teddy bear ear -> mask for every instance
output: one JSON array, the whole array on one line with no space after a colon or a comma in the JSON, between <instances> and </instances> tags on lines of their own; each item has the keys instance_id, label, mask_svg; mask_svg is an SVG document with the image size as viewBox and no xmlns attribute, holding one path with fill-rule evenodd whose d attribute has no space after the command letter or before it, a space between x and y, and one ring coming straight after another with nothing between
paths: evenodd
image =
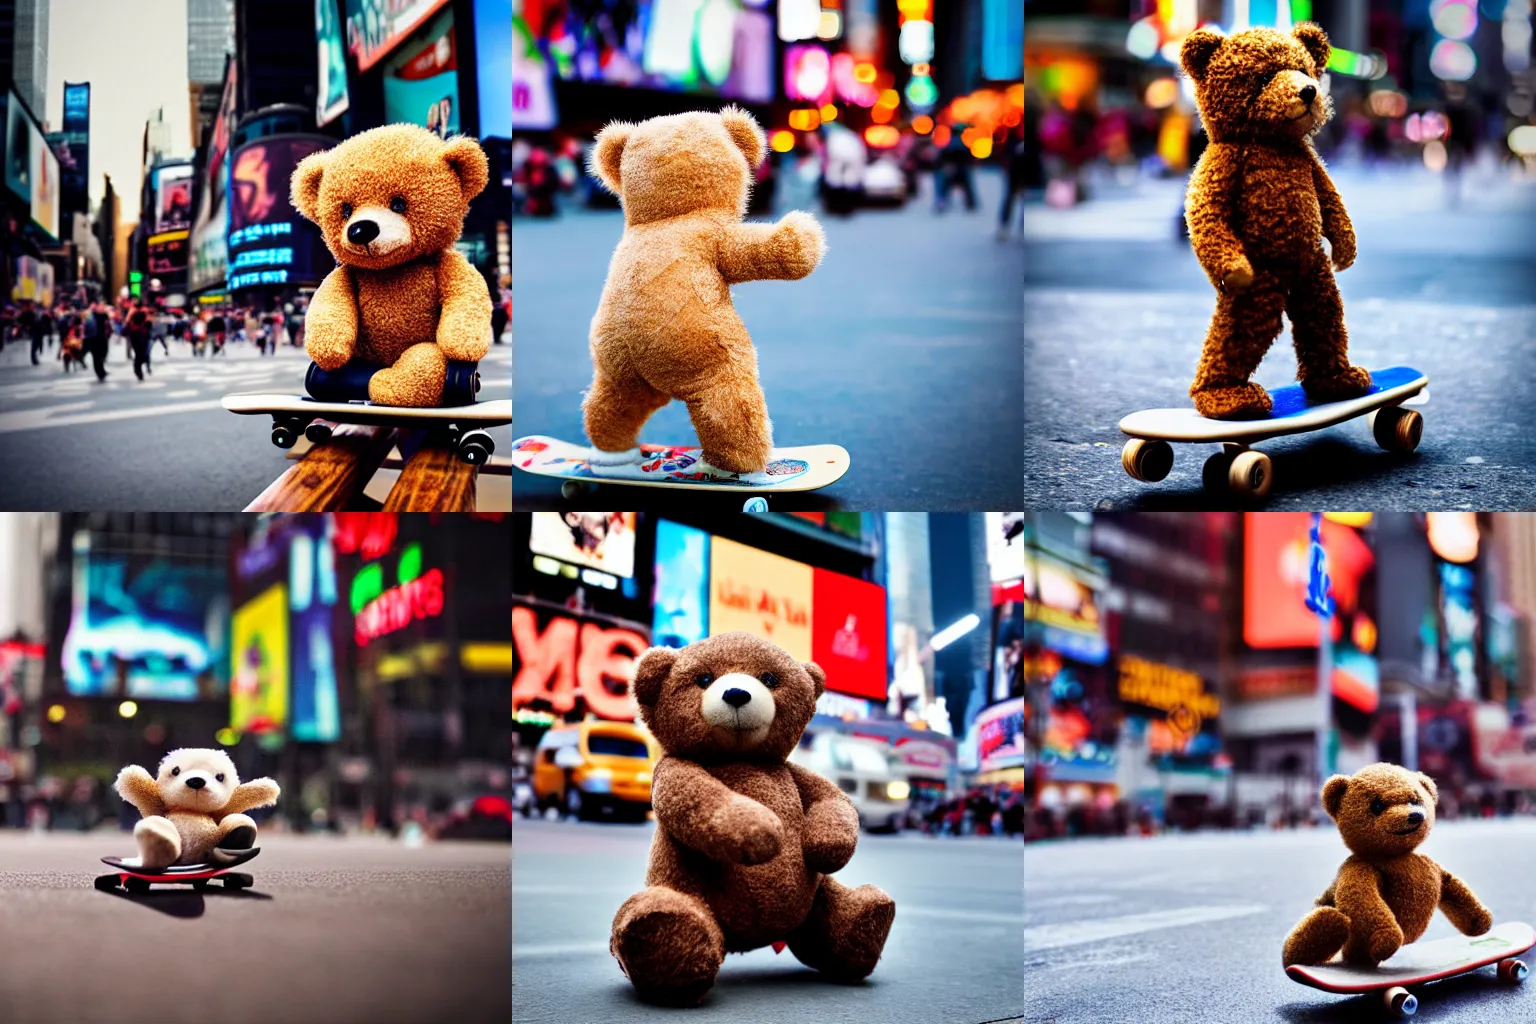
<instances>
[{"instance_id":1,"label":"teddy bear ear","mask_svg":"<svg viewBox=\"0 0 1536 1024\"><path fill-rule=\"evenodd\" d=\"M651 647L638 659L631 689L638 704L643 707L652 707L660 697L661 687L678 655L677 650L666 647Z\"/></svg>"},{"instance_id":2,"label":"teddy bear ear","mask_svg":"<svg viewBox=\"0 0 1536 1024\"><path fill-rule=\"evenodd\" d=\"M489 179L489 169L488 158L475 139L467 136L454 136L444 147L443 158L459 179L462 191L466 200L472 199L485 189Z\"/></svg>"},{"instance_id":3,"label":"teddy bear ear","mask_svg":"<svg viewBox=\"0 0 1536 1024\"><path fill-rule=\"evenodd\" d=\"M1225 37L1210 27L1202 27L1185 37L1180 52L1180 63L1187 75L1196 82L1202 82L1211 59L1224 43Z\"/></svg>"},{"instance_id":4,"label":"teddy bear ear","mask_svg":"<svg viewBox=\"0 0 1536 1024\"><path fill-rule=\"evenodd\" d=\"M1330 817L1337 818L1338 813L1348 789L1350 777L1342 775L1335 775L1328 779L1322 790L1321 796L1324 807Z\"/></svg>"},{"instance_id":5,"label":"teddy bear ear","mask_svg":"<svg viewBox=\"0 0 1536 1024\"><path fill-rule=\"evenodd\" d=\"M1331 52L1331 44L1324 30L1315 23L1305 22L1295 26L1292 33L1295 38L1300 41L1313 61L1319 78L1327 65Z\"/></svg>"},{"instance_id":6,"label":"teddy bear ear","mask_svg":"<svg viewBox=\"0 0 1536 1024\"><path fill-rule=\"evenodd\" d=\"M766 149L766 138L762 130L750 113L731 104L720 111L721 120L736 145L743 153L750 167L756 169L762 162Z\"/></svg>"},{"instance_id":7,"label":"teddy bear ear","mask_svg":"<svg viewBox=\"0 0 1536 1024\"><path fill-rule=\"evenodd\" d=\"M824 693L826 678L824 671L820 666L813 662L804 662L803 667L813 681L818 699Z\"/></svg>"},{"instance_id":8,"label":"teddy bear ear","mask_svg":"<svg viewBox=\"0 0 1536 1024\"><path fill-rule=\"evenodd\" d=\"M603 128L597 136L589 157L589 173L596 177L606 189L617 196L620 192L620 167L624 149L636 126L625 121L613 121Z\"/></svg>"},{"instance_id":9,"label":"teddy bear ear","mask_svg":"<svg viewBox=\"0 0 1536 1024\"><path fill-rule=\"evenodd\" d=\"M1438 790L1436 784L1432 778L1421 772L1417 774L1417 780L1428 794L1432 803L1438 803Z\"/></svg>"},{"instance_id":10,"label":"teddy bear ear","mask_svg":"<svg viewBox=\"0 0 1536 1024\"><path fill-rule=\"evenodd\" d=\"M295 169L290 182L292 204L296 210L308 220L318 223L318 199L328 151L320 151L305 157Z\"/></svg>"}]
</instances>

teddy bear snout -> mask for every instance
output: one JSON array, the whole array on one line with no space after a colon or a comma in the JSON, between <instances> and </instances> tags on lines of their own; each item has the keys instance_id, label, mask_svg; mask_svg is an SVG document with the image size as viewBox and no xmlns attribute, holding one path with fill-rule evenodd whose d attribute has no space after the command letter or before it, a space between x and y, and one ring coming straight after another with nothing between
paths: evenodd
<instances>
[{"instance_id":1,"label":"teddy bear snout","mask_svg":"<svg viewBox=\"0 0 1536 1024\"><path fill-rule=\"evenodd\" d=\"M347 229L347 237L350 242L356 245L366 245L373 241L379 234L379 226L373 220L360 219L353 222Z\"/></svg>"},{"instance_id":2,"label":"teddy bear snout","mask_svg":"<svg viewBox=\"0 0 1536 1024\"><path fill-rule=\"evenodd\" d=\"M725 691L721 699L726 703L735 708L739 708L751 701L751 695L748 691L738 688L733 688Z\"/></svg>"},{"instance_id":3,"label":"teddy bear snout","mask_svg":"<svg viewBox=\"0 0 1536 1024\"><path fill-rule=\"evenodd\" d=\"M1317 95L1317 88L1311 85L1307 85L1300 90L1299 97L1304 104L1310 106Z\"/></svg>"},{"instance_id":4,"label":"teddy bear snout","mask_svg":"<svg viewBox=\"0 0 1536 1024\"><path fill-rule=\"evenodd\" d=\"M188 787L195 790L199 790L205 787L207 783L205 779L196 775L187 777L184 784Z\"/></svg>"}]
</instances>

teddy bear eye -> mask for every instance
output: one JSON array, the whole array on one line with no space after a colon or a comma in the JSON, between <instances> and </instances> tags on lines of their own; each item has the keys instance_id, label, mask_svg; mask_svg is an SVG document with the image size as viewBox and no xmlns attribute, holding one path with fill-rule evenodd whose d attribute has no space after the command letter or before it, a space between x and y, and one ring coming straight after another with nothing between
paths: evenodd
<instances>
[{"instance_id":1,"label":"teddy bear eye","mask_svg":"<svg viewBox=\"0 0 1536 1024\"><path fill-rule=\"evenodd\" d=\"M698 675L695 679L695 684L700 688L707 688L713 683L715 678L711 673L706 672Z\"/></svg>"},{"instance_id":2,"label":"teddy bear eye","mask_svg":"<svg viewBox=\"0 0 1536 1024\"><path fill-rule=\"evenodd\" d=\"M390 210L398 214L405 214L407 207L406 200L400 196L394 196L390 202Z\"/></svg>"},{"instance_id":3,"label":"teddy bear eye","mask_svg":"<svg viewBox=\"0 0 1536 1024\"><path fill-rule=\"evenodd\" d=\"M170 774L174 777L179 775L180 771L179 767L173 767Z\"/></svg>"},{"instance_id":4,"label":"teddy bear eye","mask_svg":"<svg viewBox=\"0 0 1536 1024\"><path fill-rule=\"evenodd\" d=\"M1371 814L1378 816L1384 812L1387 806L1381 798L1377 797L1372 799L1369 809Z\"/></svg>"},{"instance_id":5,"label":"teddy bear eye","mask_svg":"<svg viewBox=\"0 0 1536 1024\"><path fill-rule=\"evenodd\" d=\"M779 686L779 678L774 672L764 672L758 678L765 686L771 689Z\"/></svg>"},{"instance_id":6,"label":"teddy bear eye","mask_svg":"<svg viewBox=\"0 0 1536 1024\"><path fill-rule=\"evenodd\" d=\"M216 780L220 782L225 781L225 776L222 772L216 775Z\"/></svg>"},{"instance_id":7,"label":"teddy bear eye","mask_svg":"<svg viewBox=\"0 0 1536 1024\"><path fill-rule=\"evenodd\" d=\"M352 204L343 202L340 207L343 218L350 218L354 210Z\"/></svg>"}]
</instances>

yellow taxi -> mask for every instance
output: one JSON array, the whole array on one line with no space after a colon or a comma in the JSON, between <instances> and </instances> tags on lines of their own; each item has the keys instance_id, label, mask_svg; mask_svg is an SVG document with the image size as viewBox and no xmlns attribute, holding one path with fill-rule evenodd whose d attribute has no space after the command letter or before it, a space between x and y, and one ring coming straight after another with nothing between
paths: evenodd
<instances>
[{"instance_id":1,"label":"yellow taxi","mask_svg":"<svg viewBox=\"0 0 1536 1024\"><path fill-rule=\"evenodd\" d=\"M540 810L556 808L572 817L583 820L597 816L644 818L650 807L652 774L661 750L647 729L636 723L594 720L555 725L544 734L535 751L532 783L535 803Z\"/></svg>"}]
</instances>

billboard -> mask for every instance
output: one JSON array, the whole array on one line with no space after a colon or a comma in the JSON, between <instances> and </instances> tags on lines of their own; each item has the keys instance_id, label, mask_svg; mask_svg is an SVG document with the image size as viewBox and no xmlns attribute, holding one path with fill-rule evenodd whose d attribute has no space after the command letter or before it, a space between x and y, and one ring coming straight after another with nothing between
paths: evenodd
<instances>
[{"instance_id":1,"label":"billboard","mask_svg":"<svg viewBox=\"0 0 1536 1024\"><path fill-rule=\"evenodd\" d=\"M230 729L238 733L262 733L280 731L286 722L287 714L289 647L286 584L278 582L234 611L231 624Z\"/></svg>"},{"instance_id":2,"label":"billboard","mask_svg":"<svg viewBox=\"0 0 1536 1024\"><path fill-rule=\"evenodd\" d=\"M477 132L480 138L493 137L510 138L512 126L512 50L516 27L511 34L506 27L513 22L512 0L476 0L474 7L474 23L477 66L479 121Z\"/></svg>"},{"instance_id":3,"label":"billboard","mask_svg":"<svg viewBox=\"0 0 1536 1024\"><path fill-rule=\"evenodd\" d=\"M877 701L884 701L887 695L888 667L886 663L887 613L886 590L879 585L816 567L812 579L812 659L826 672L828 688Z\"/></svg>"},{"instance_id":4,"label":"billboard","mask_svg":"<svg viewBox=\"0 0 1536 1024\"><path fill-rule=\"evenodd\" d=\"M528 130L543 130L555 127L558 118L553 90L551 64L541 48L538 39L521 14L514 16L512 24L511 83L511 118L513 127Z\"/></svg>"},{"instance_id":5,"label":"billboard","mask_svg":"<svg viewBox=\"0 0 1536 1024\"><path fill-rule=\"evenodd\" d=\"M193 170L192 164L180 164L158 168L154 171L155 181L155 233L173 232L188 229L191 223L192 207Z\"/></svg>"},{"instance_id":6,"label":"billboard","mask_svg":"<svg viewBox=\"0 0 1536 1024\"><path fill-rule=\"evenodd\" d=\"M62 139L69 155L69 166L61 170L61 196L65 210L85 212L89 205L89 130L90 84L65 82L63 93Z\"/></svg>"},{"instance_id":7,"label":"billboard","mask_svg":"<svg viewBox=\"0 0 1536 1024\"><path fill-rule=\"evenodd\" d=\"M985 512L984 516L986 547L991 581L1000 582L1021 579L1024 575L1024 512Z\"/></svg>"},{"instance_id":8,"label":"billboard","mask_svg":"<svg viewBox=\"0 0 1536 1024\"><path fill-rule=\"evenodd\" d=\"M708 576L710 535L704 531L661 519L657 524L653 604L652 638L655 645L680 648L709 636L709 581Z\"/></svg>"},{"instance_id":9,"label":"billboard","mask_svg":"<svg viewBox=\"0 0 1536 1024\"><path fill-rule=\"evenodd\" d=\"M327 742L338 740L340 732L338 684L334 643L335 608L338 602L338 586L333 551L322 520L318 531L306 530L307 521L301 518L289 541L288 589L291 678L291 735L296 741Z\"/></svg>"},{"instance_id":10,"label":"billboard","mask_svg":"<svg viewBox=\"0 0 1536 1024\"><path fill-rule=\"evenodd\" d=\"M178 274L186 269L188 260L188 242L189 232L184 228L152 236L146 240L148 260L148 272L152 275L167 275Z\"/></svg>"},{"instance_id":11,"label":"billboard","mask_svg":"<svg viewBox=\"0 0 1536 1024\"><path fill-rule=\"evenodd\" d=\"M347 87L345 50L337 0L315 0L315 19L318 61L316 125L322 127L348 110L349 102Z\"/></svg>"},{"instance_id":12,"label":"billboard","mask_svg":"<svg viewBox=\"0 0 1536 1024\"><path fill-rule=\"evenodd\" d=\"M216 696L223 691L228 608L224 567L125 552L94 550L88 534L79 534L74 541L70 621L61 649L61 668L67 690L74 696L114 696L140 699L189 700Z\"/></svg>"},{"instance_id":13,"label":"billboard","mask_svg":"<svg viewBox=\"0 0 1536 1024\"><path fill-rule=\"evenodd\" d=\"M813 596L813 569L809 565L716 536L710 546L709 628L711 636L740 630L763 637L782 647L798 661L812 660L811 611Z\"/></svg>"},{"instance_id":14,"label":"billboard","mask_svg":"<svg viewBox=\"0 0 1536 1024\"><path fill-rule=\"evenodd\" d=\"M386 123L410 123L422 126L444 138L460 130L457 51L452 10L445 10L386 59L383 66L384 113Z\"/></svg>"},{"instance_id":15,"label":"billboard","mask_svg":"<svg viewBox=\"0 0 1536 1024\"><path fill-rule=\"evenodd\" d=\"M589 711L603 718L630 721L637 712L629 693L636 660L650 645L641 628L617 621L514 604L512 616L515 673L512 690L512 707L566 716L576 710Z\"/></svg>"},{"instance_id":16,"label":"billboard","mask_svg":"<svg viewBox=\"0 0 1536 1024\"><path fill-rule=\"evenodd\" d=\"M273 135L247 143L232 154L229 183L228 288L233 291L249 287L318 283L335 266L317 227L296 212L290 202L289 185L294 169L304 157L334 145L334 139L319 136Z\"/></svg>"},{"instance_id":17,"label":"billboard","mask_svg":"<svg viewBox=\"0 0 1536 1024\"><path fill-rule=\"evenodd\" d=\"M346 0L346 38L348 51L354 55L360 72L367 71L436 11L447 4L447 0Z\"/></svg>"},{"instance_id":18,"label":"billboard","mask_svg":"<svg viewBox=\"0 0 1536 1024\"><path fill-rule=\"evenodd\" d=\"M1316 647L1319 641L1319 619L1304 605L1310 565L1310 513L1247 513L1244 558L1244 641L1253 648ZM1320 530L1335 599L1341 614L1354 610L1359 602L1360 583L1374 563L1374 554L1353 528L1325 519Z\"/></svg>"},{"instance_id":19,"label":"billboard","mask_svg":"<svg viewBox=\"0 0 1536 1024\"><path fill-rule=\"evenodd\" d=\"M227 225L228 213L227 190L229 174L229 143L234 126L237 78L237 63L229 59L219 108L211 129L202 180L198 182L196 211L190 237L189 290L195 292L224 286L227 261Z\"/></svg>"},{"instance_id":20,"label":"billboard","mask_svg":"<svg viewBox=\"0 0 1536 1024\"><path fill-rule=\"evenodd\" d=\"M1024 712L1024 697L1018 697L990 706L977 714L974 725L976 732L979 771L984 772L1005 768L1023 766L1025 759L1023 722Z\"/></svg>"},{"instance_id":21,"label":"billboard","mask_svg":"<svg viewBox=\"0 0 1536 1024\"><path fill-rule=\"evenodd\" d=\"M6 94L5 184L20 198L29 203L32 220L52 237L58 238L60 175L58 160L13 90Z\"/></svg>"},{"instance_id":22,"label":"billboard","mask_svg":"<svg viewBox=\"0 0 1536 1024\"><path fill-rule=\"evenodd\" d=\"M636 512L566 512L536 512L531 515L529 548L533 553L545 555L570 564L589 567L628 579L634 575Z\"/></svg>"}]
</instances>

